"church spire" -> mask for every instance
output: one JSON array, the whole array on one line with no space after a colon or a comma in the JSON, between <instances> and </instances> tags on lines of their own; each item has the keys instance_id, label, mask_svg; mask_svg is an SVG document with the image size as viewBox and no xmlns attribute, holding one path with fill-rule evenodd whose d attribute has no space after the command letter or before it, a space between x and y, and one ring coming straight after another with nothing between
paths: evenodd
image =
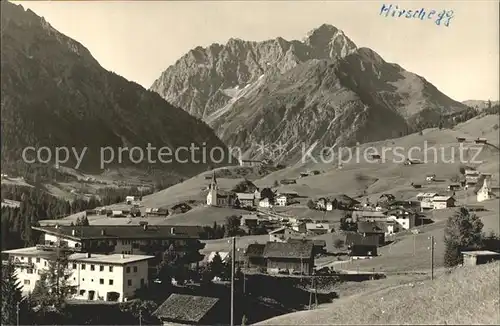
<instances>
[{"instance_id":1,"label":"church spire","mask_svg":"<svg viewBox=\"0 0 500 326\"><path fill-rule=\"evenodd\" d=\"M215 172L213 172L212 180L211 183L210 188L212 189L216 189L217 187L217 182Z\"/></svg>"}]
</instances>

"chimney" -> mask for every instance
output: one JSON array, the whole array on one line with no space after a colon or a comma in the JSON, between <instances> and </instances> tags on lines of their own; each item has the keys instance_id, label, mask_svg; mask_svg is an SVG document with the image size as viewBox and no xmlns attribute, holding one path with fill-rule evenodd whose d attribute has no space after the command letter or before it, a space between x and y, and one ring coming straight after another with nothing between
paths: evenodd
<instances>
[{"instance_id":1,"label":"chimney","mask_svg":"<svg viewBox=\"0 0 500 326\"><path fill-rule=\"evenodd\" d=\"M87 258L91 258L91 254L89 251L87 254Z\"/></svg>"},{"instance_id":2,"label":"chimney","mask_svg":"<svg viewBox=\"0 0 500 326\"><path fill-rule=\"evenodd\" d=\"M75 236L76 235L76 231L74 228L72 231L72 236Z\"/></svg>"},{"instance_id":3,"label":"chimney","mask_svg":"<svg viewBox=\"0 0 500 326\"><path fill-rule=\"evenodd\" d=\"M106 235L105 229L102 229L101 231L101 235L104 236Z\"/></svg>"},{"instance_id":4,"label":"chimney","mask_svg":"<svg viewBox=\"0 0 500 326\"><path fill-rule=\"evenodd\" d=\"M172 227L171 230L171 234L175 235L175 227Z\"/></svg>"},{"instance_id":5,"label":"chimney","mask_svg":"<svg viewBox=\"0 0 500 326\"><path fill-rule=\"evenodd\" d=\"M121 258L124 259L125 258L125 254L121 254Z\"/></svg>"},{"instance_id":6,"label":"chimney","mask_svg":"<svg viewBox=\"0 0 500 326\"><path fill-rule=\"evenodd\" d=\"M59 228L59 224L56 224L55 227L57 230Z\"/></svg>"}]
</instances>

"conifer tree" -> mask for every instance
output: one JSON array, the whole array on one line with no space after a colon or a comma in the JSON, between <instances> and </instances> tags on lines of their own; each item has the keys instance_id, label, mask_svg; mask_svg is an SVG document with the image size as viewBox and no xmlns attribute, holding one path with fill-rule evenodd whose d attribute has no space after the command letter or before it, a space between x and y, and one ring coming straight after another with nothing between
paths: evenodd
<instances>
[{"instance_id":1,"label":"conifer tree","mask_svg":"<svg viewBox=\"0 0 500 326\"><path fill-rule=\"evenodd\" d=\"M6 265L2 266L2 275L1 288L2 304L1 315L2 325L15 325L17 322L17 306L20 302L22 297L21 287L17 278L15 274L15 270L13 265L10 262Z\"/></svg>"}]
</instances>

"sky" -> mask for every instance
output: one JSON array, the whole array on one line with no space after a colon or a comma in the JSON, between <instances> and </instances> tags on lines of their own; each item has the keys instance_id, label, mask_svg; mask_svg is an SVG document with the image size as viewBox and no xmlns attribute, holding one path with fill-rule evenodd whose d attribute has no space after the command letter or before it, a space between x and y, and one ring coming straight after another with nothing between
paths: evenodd
<instances>
[{"instance_id":1,"label":"sky","mask_svg":"<svg viewBox=\"0 0 500 326\"><path fill-rule=\"evenodd\" d=\"M271 39L280 36L288 40L304 38L307 32L325 23L333 25L342 30L359 47L368 47L380 54L385 61L397 63L405 69L422 76L451 98L460 101L472 99L479 100L499 100L499 12L498 1L403 1L385 2L373 0L367 1L314 1L310 0L294 1L249 1L12 1L44 17L57 30L83 44L103 67L149 88L165 69L193 48L218 43L225 44L231 37L252 41ZM432 19L427 20L399 18L379 14L383 4L411 11L423 8L426 12L452 10L453 16L448 27L436 24L437 13Z\"/></svg>"}]
</instances>

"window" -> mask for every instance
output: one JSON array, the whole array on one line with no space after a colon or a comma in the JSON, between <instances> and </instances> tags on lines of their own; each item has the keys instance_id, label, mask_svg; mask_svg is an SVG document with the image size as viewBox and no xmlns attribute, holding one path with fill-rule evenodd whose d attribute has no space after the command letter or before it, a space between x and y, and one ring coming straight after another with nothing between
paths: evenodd
<instances>
[{"instance_id":1,"label":"window","mask_svg":"<svg viewBox=\"0 0 500 326\"><path fill-rule=\"evenodd\" d=\"M102 272L104 271L104 266L102 265L99 266L99 271Z\"/></svg>"},{"instance_id":2,"label":"window","mask_svg":"<svg viewBox=\"0 0 500 326\"><path fill-rule=\"evenodd\" d=\"M81 269L84 270L86 269L86 265L84 264L82 264Z\"/></svg>"},{"instance_id":3,"label":"window","mask_svg":"<svg viewBox=\"0 0 500 326\"><path fill-rule=\"evenodd\" d=\"M93 282L93 279L91 279L91 282Z\"/></svg>"},{"instance_id":4,"label":"window","mask_svg":"<svg viewBox=\"0 0 500 326\"><path fill-rule=\"evenodd\" d=\"M36 258L36 263L40 263L40 258Z\"/></svg>"},{"instance_id":5,"label":"window","mask_svg":"<svg viewBox=\"0 0 500 326\"><path fill-rule=\"evenodd\" d=\"M113 280L111 279L109 279L109 285L113 285Z\"/></svg>"},{"instance_id":6,"label":"window","mask_svg":"<svg viewBox=\"0 0 500 326\"><path fill-rule=\"evenodd\" d=\"M95 270L95 265L90 265L90 270L93 271Z\"/></svg>"},{"instance_id":7,"label":"window","mask_svg":"<svg viewBox=\"0 0 500 326\"><path fill-rule=\"evenodd\" d=\"M24 256L22 256L21 255L20 260L24 260Z\"/></svg>"},{"instance_id":8,"label":"window","mask_svg":"<svg viewBox=\"0 0 500 326\"><path fill-rule=\"evenodd\" d=\"M99 282L100 284L104 284L104 279L100 279Z\"/></svg>"},{"instance_id":9,"label":"window","mask_svg":"<svg viewBox=\"0 0 500 326\"><path fill-rule=\"evenodd\" d=\"M24 285L29 285L30 284L30 280L24 280Z\"/></svg>"},{"instance_id":10,"label":"window","mask_svg":"<svg viewBox=\"0 0 500 326\"><path fill-rule=\"evenodd\" d=\"M126 273L130 273L130 267L126 267Z\"/></svg>"},{"instance_id":11,"label":"window","mask_svg":"<svg viewBox=\"0 0 500 326\"><path fill-rule=\"evenodd\" d=\"M47 264L47 261L44 261L44 265L46 268Z\"/></svg>"},{"instance_id":12,"label":"window","mask_svg":"<svg viewBox=\"0 0 500 326\"><path fill-rule=\"evenodd\" d=\"M132 280L129 279L127 282L128 286L132 286Z\"/></svg>"},{"instance_id":13,"label":"window","mask_svg":"<svg viewBox=\"0 0 500 326\"><path fill-rule=\"evenodd\" d=\"M134 266L133 269L133 270L135 274L138 270L137 266Z\"/></svg>"},{"instance_id":14,"label":"window","mask_svg":"<svg viewBox=\"0 0 500 326\"><path fill-rule=\"evenodd\" d=\"M109 266L109 272L113 272L113 266Z\"/></svg>"},{"instance_id":15,"label":"window","mask_svg":"<svg viewBox=\"0 0 500 326\"><path fill-rule=\"evenodd\" d=\"M75 263L73 263L73 269L77 269L77 264Z\"/></svg>"},{"instance_id":16,"label":"window","mask_svg":"<svg viewBox=\"0 0 500 326\"><path fill-rule=\"evenodd\" d=\"M140 283L141 287L145 286L144 285L144 278L141 278Z\"/></svg>"},{"instance_id":17,"label":"window","mask_svg":"<svg viewBox=\"0 0 500 326\"><path fill-rule=\"evenodd\" d=\"M29 274L33 274L33 269L27 269L27 273Z\"/></svg>"},{"instance_id":18,"label":"window","mask_svg":"<svg viewBox=\"0 0 500 326\"><path fill-rule=\"evenodd\" d=\"M85 281L85 278L82 278L82 282Z\"/></svg>"}]
</instances>

